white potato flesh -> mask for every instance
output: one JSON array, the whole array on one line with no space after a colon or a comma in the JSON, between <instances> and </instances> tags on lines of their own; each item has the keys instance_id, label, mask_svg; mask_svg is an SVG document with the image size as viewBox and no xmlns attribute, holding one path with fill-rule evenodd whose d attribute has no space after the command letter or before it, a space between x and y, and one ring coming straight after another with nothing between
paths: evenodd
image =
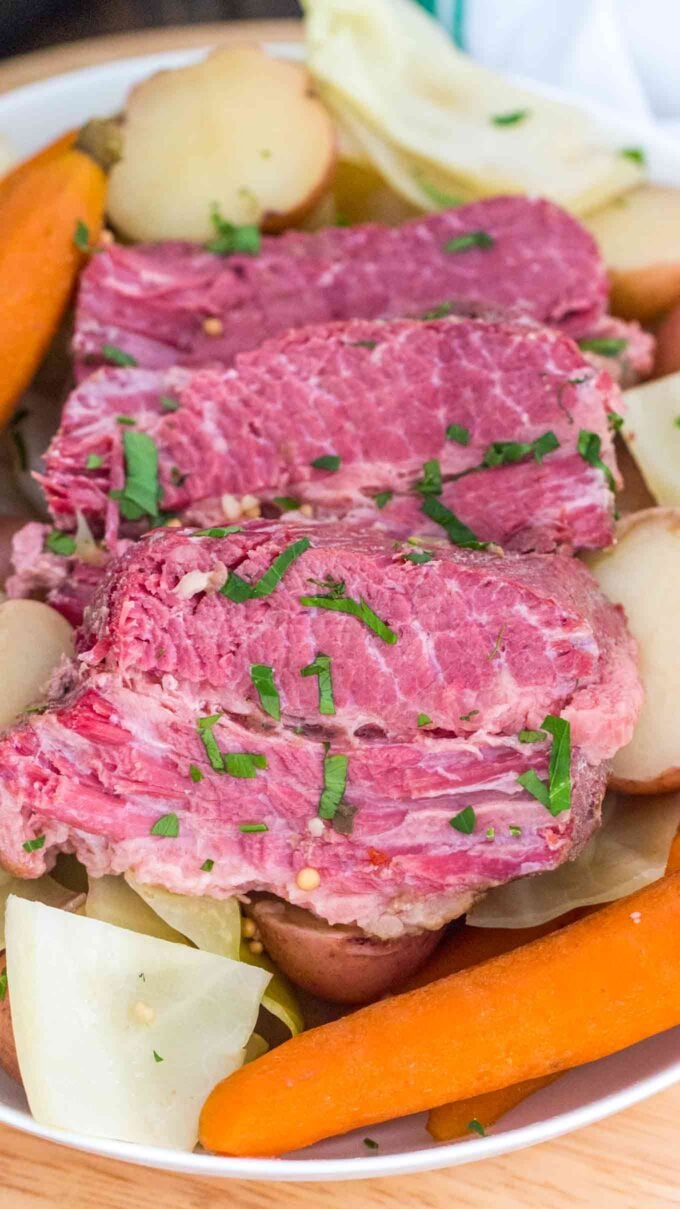
<instances>
[{"instance_id":1,"label":"white potato flesh","mask_svg":"<svg viewBox=\"0 0 680 1209\"><path fill-rule=\"evenodd\" d=\"M626 405L623 435L650 491L660 505L680 506L680 373L675 373L626 391L624 395Z\"/></svg>"},{"instance_id":2,"label":"white potato flesh","mask_svg":"<svg viewBox=\"0 0 680 1209\"><path fill-rule=\"evenodd\" d=\"M52 673L63 657L73 655L73 630L67 621L55 610L40 602L27 600L10 600L0 605L0 727L9 725L29 706L40 701Z\"/></svg>"},{"instance_id":3,"label":"white potato flesh","mask_svg":"<svg viewBox=\"0 0 680 1209\"><path fill-rule=\"evenodd\" d=\"M610 272L613 311L626 317L647 320L680 300L680 189L645 183L620 199L589 215L585 223L597 241L604 260Z\"/></svg>"},{"instance_id":4,"label":"white potato flesh","mask_svg":"<svg viewBox=\"0 0 680 1209\"><path fill-rule=\"evenodd\" d=\"M138 240L187 239L203 241L215 234L210 221L210 206L216 202L223 217L235 224L257 224L275 230L301 218L313 206L330 181L335 160L335 136L331 118L319 100L312 95L306 71L298 65L274 60L256 48L242 47L216 51L196 65L159 73L134 88L127 102L123 129L123 158L111 173L107 208L114 226L125 235Z\"/></svg>"},{"instance_id":5,"label":"white potato flesh","mask_svg":"<svg viewBox=\"0 0 680 1209\"><path fill-rule=\"evenodd\" d=\"M7 909L7 969L19 1066L32 1114L43 1125L137 1143L190 1150L197 1142L199 1110L212 1087L242 1064L268 978L263 972L199 950L137 934L101 922L11 897Z\"/></svg>"},{"instance_id":6,"label":"white potato flesh","mask_svg":"<svg viewBox=\"0 0 680 1209\"><path fill-rule=\"evenodd\" d=\"M645 692L645 701L631 742L617 753L612 763L612 783L625 791L635 793L657 793L680 787L680 730L677 717L680 686L680 509L651 508L625 518L617 524L616 544L612 549L587 556L586 561L605 594L614 602L624 606L630 629L638 644L640 672Z\"/></svg>"}]
</instances>

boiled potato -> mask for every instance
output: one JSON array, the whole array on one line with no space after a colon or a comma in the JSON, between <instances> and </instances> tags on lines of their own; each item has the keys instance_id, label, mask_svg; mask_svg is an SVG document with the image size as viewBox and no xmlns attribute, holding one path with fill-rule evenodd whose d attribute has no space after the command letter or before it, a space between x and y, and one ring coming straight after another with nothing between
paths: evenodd
<instances>
[{"instance_id":1,"label":"boiled potato","mask_svg":"<svg viewBox=\"0 0 680 1209\"><path fill-rule=\"evenodd\" d=\"M641 677L645 691L645 701L631 742L617 753L612 764L611 784L628 793L647 794L666 792L680 787L680 731L677 718L677 704L680 685L680 509L651 508L624 518L617 526L616 545L611 549L587 556L588 565L606 595L625 609L631 631L638 642Z\"/></svg>"},{"instance_id":2,"label":"boiled potato","mask_svg":"<svg viewBox=\"0 0 680 1209\"><path fill-rule=\"evenodd\" d=\"M29 706L40 701L52 673L62 658L73 654L73 630L66 620L57 612L46 604L29 600L9 600L0 605L0 727L9 725Z\"/></svg>"},{"instance_id":3,"label":"boiled potato","mask_svg":"<svg viewBox=\"0 0 680 1209\"><path fill-rule=\"evenodd\" d=\"M680 305L672 308L655 330L656 345L654 369L654 377L662 377L670 375L680 370Z\"/></svg>"},{"instance_id":4,"label":"boiled potato","mask_svg":"<svg viewBox=\"0 0 680 1209\"><path fill-rule=\"evenodd\" d=\"M625 392L626 408L623 435L650 491L659 504L680 507L680 373L676 373L629 390Z\"/></svg>"},{"instance_id":5,"label":"boiled potato","mask_svg":"<svg viewBox=\"0 0 680 1209\"><path fill-rule=\"evenodd\" d=\"M236 225L257 225L276 231L301 219L314 205L329 184L335 161L335 135L332 120L312 91L305 70L297 65L275 60L255 48L239 47L216 51L198 64L157 74L133 88L124 116L122 161L111 172L107 210L114 225L125 236L139 240L184 239L203 241L214 235L210 217L211 205L216 203L223 218Z\"/></svg>"},{"instance_id":6,"label":"boiled potato","mask_svg":"<svg viewBox=\"0 0 680 1209\"><path fill-rule=\"evenodd\" d=\"M627 195L592 213L584 221L596 239L610 274L612 311L623 317L648 321L680 300L680 189L653 185L641 185Z\"/></svg>"}]
</instances>

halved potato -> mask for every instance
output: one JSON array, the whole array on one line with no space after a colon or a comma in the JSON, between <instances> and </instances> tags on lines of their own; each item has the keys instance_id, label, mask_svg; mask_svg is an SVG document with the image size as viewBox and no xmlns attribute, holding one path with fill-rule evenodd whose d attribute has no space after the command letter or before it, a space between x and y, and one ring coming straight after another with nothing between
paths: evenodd
<instances>
[{"instance_id":1,"label":"halved potato","mask_svg":"<svg viewBox=\"0 0 680 1209\"><path fill-rule=\"evenodd\" d=\"M650 491L659 504L680 507L680 372L625 391L626 408L623 435Z\"/></svg>"},{"instance_id":2,"label":"halved potato","mask_svg":"<svg viewBox=\"0 0 680 1209\"><path fill-rule=\"evenodd\" d=\"M123 157L110 176L108 211L114 226L127 237L140 240L185 239L204 241L212 236L210 205L217 204L223 218L237 225L255 224L276 231L301 219L314 206L331 179L336 155L334 126L328 112L314 94L305 70L298 65L275 60L254 47L237 47L215 51L199 64L159 73L135 87L128 100L123 126Z\"/></svg>"},{"instance_id":3,"label":"halved potato","mask_svg":"<svg viewBox=\"0 0 680 1209\"><path fill-rule=\"evenodd\" d=\"M629 793L646 794L666 792L680 787L680 731L677 718L677 705L680 686L680 509L651 508L625 517L617 526L617 543L612 549L587 556L588 565L606 595L625 609L631 631L638 642L641 675L645 691L645 702L631 742L615 756L612 766L611 784Z\"/></svg>"},{"instance_id":4,"label":"halved potato","mask_svg":"<svg viewBox=\"0 0 680 1209\"><path fill-rule=\"evenodd\" d=\"M680 304L673 307L656 328L655 333L656 343L654 369L654 377L660 378L674 374L680 370Z\"/></svg>"},{"instance_id":5,"label":"halved potato","mask_svg":"<svg viewBox=\"0 0 680 1209\"><path fill-rule=\"evenodd\" d=\"M28 600L9 600L0 605L0 727L8 725L29 706L39 701L53 671L63 656L73 654L73 630L66 620L55 610L40 602Z\"/></svg>"},{"instance_id":6,"label":"halved potato","mask_svg":"<svg viewBox=\"0 0 680 1209\"><path fill-rule=\"evenodd\" d=\"M589 215L584 221L596 239L610 274L612 311L623 317L648 321L680 300L680 189L645 184Z\"/></svg>"}]
</instances>

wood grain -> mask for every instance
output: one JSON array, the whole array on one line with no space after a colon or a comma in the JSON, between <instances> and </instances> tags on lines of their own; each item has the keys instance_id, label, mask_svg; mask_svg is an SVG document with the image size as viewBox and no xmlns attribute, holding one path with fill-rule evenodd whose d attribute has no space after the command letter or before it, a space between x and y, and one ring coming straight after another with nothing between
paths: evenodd
<instances>
[{"instance_id":1,"label":"wood grain","mask_svg":"<svg viewBox=\"0 0 680 1209\"><path fill-rule=\"evenodd\" d=\"M663 1209L680 1204L680 1164L678 1140L680 1085L616 1117L540 1147L457 1169L413 1176L338 1184L276 1184L216 1181L147 1170L80 1154L0 1126L0 1206L4 1209L160 1209L212 1209L219 1202L236 1209L491 1209L635 1209ZM84 41L17 58L0 65L0 93L54 74L126 56L185 47L300 38L300 26L297 22L277 21L170 28Z\"/></svg>"}]
</instances>

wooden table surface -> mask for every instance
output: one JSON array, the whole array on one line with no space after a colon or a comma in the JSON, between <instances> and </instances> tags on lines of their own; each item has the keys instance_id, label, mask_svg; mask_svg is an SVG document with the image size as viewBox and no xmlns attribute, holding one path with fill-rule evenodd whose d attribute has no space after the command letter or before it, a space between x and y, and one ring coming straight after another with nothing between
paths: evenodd
<instances>
[{"instance_id":1,"label":"wooden table surface","mask_svg":"<svg viewBox=\"0 0 680 1209\"><path fill-rule=\"evenodd\" d=\"M207 1209L223 1202L234 1209L448 1209L567 1209L586 1205L591 1209L663 1209L680 1204L680 1085L616 1117L550 1143L498 1159L429 1174L340 1184L273 1184L209 1180L152 1171L91 1157L0 1127L0 1206L4 1209L44 1209L57 1205L76 1209ZM0 92L46 76L123 56L181 47L300 36L296 23L279 21L167 28L76 43L8 61L0 65Z\"/></svg>"}]
</instances>

